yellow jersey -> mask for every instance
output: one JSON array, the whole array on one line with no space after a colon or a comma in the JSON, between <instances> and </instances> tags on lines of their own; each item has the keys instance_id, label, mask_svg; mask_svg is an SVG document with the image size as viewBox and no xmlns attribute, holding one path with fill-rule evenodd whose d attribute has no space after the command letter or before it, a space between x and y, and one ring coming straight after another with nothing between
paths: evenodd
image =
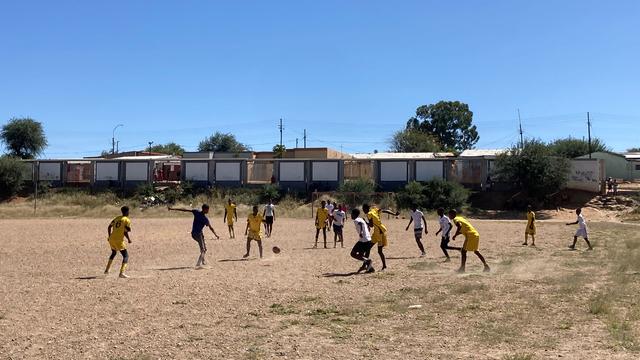
<instances>
[{"instance_id":1,"label":"yellow jersey","mask_svg":"<svg viewBox=\"0 0 640 360\"><path fill-rule=\"evenodd\" d=\"M533 211L529 211L527 214L527 228L535 228L535 222L534 224L535 218L535 214Z\"/></svg>"},{"instance_id":2,"label":"yellow jersey","mask_svg":"<svg viewBox=\"0 0 640 360\"><path fill-rule=\"evenodd\" d=\"M262 214L257 213L259 214L255 215L251 214L248 217L247 223L249 224L249 229L251 232L260 233L261 231L261 227L263 220L264 222Z\"/></svg>"},{"instance_id":3,"label":"yellow jersey","mask_svg":"<svg viewBox=\"0 0 640 360\"><path fill-rule=\"evenodd\" d=\"M225 205L226 212L227 214L227 218L228 222L232 222L233 220L236 207L236 205L232 203L232 204L228 205L230 204Z\"/></svg>"},{"instance_id":4,"label":"yellow jersey","mask_svg":"<svg viewBox=\"0 0 640 360\"><path fill-rule=\"evenodd\" d=\"M367 214L367 219L368 217L369 221L373 223L374 227L373 228L373 232L378 231L381 233L386 233L387 229L385 225L382 224L381 219L381 214L380 209L376 208L372 208Z\"/></svg>"},{"instance_id":5,"label":"yellow jersey","mask_svg":"<svg viewBox=\"0 0 640 360\"><path fill-rule=\"evenodd\" d=\"M119 216L114 218L110 224L112 228L110 237L108 241L116 243L124 241L125 233L131 231L131 222L129 218L125 216Z\"/></svg>"},{"instance_id":6,"label":"yellow jersey","mask_svg":"<svg viewBox=\"0 0 640 360\"><path fill-rule=\"evenodd\" d=\"M466 237L476 237L480 236L476 229L472 226L468 220L460 216L456 216L453 220L454 224L461 227L460 228L461 234L462 234Z\"/></svg>"},{"instance_id":7,"label":"yellow jersey","mask_svg":"<svg viewBox=\"0 0 640 360\"><path fill-rule=\"evenodd\" d=\"M317 223L321 225L323 223L329 218L329 210L325 208L320 208L322 209L319 209L318 208L316 220L317 218Z\"/></svg>"}]
</instances>

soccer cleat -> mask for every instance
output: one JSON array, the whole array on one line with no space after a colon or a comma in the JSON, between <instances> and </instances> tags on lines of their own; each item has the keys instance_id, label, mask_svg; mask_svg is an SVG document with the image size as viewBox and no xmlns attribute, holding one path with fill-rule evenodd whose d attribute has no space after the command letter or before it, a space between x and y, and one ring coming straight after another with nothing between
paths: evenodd
<instances>
[{"instance_id":1,"label":"soccer cleat","mask_svg":"<svg viewBox=\"0 0 640 360\"><path fill-rule=\"evenodd\" d=\"M129 278L129 276L124 273L120 273L119 276L119 278Z\"/></svg>"},{"instance_id":2,"label":"soccer cleat","mask_svg":"<svg viewBox=\"0 0 640 360\"><path fill-rule=\"evenodd\" d=\"M245 253L247 254L243 255L243 258L248 258L249 257L249 253Z\"/></svg>"},{"instance_id":3,"label":"soccer cleat","mask_svg":"<svg viewBox=\"0 0 640 360\"><path fill-rule=\"evenodd\" d=\"M367 269L366 273L374 273L375 271L375 269L371 266Z\"/></svg>"},{"instance_id":4,"label":"soccer cleat","mask_svg":"<svg viewBox=\"0 0 640 360\"><path fill-rule=\"evenodd\" d=\"M568 245L568 249L573 250L575 250L575 246L574 245L570 245L569 247Z\"/></svg>"},{"instance_id":5,"label":"soccer cleat","mask_svg":"<svg viewBox=\"0 0 640 360\"><path fill-rule=\"evenodd\" d=\"M357 272L359 273L367 269L368 265L367 267L366 261L362 263L364 264L359 268Z\"/></svg>"},{"instance_id":6,"label":"soccer cleat","mask_svg":"<svg viewBox=\"0 0 640 360\"><path fill-rule=\"evenodd\" d=\"M448 257L442 262L446 263L451 262L451 259Z\"/></svg>"},{"instance_id":7,"label":"soccer cleat","mask_svg":"<svg viewBox=\"0 0 640 360\"><path fill-rule=\"evenodd\" d=\"M426 256L426 252L422 252L420 256L421 257L425 257Z\"/></svg>"},{"instance_id":8,"label":"soccer cleat","mask_svg":"<svg viewBox=\"0 0 640 360\"><path fill-rule=\"evenodd\" d=\"M489 266L487 264L486 266L485 264L484 269L483 271L485 272L489 272L491 271Z\"/></svg>"}]
</instances>

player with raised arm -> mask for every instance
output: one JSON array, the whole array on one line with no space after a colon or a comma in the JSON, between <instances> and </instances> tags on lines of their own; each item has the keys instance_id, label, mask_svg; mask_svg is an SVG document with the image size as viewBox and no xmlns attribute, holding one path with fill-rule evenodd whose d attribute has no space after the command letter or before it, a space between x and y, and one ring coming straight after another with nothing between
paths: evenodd
<instances>
[{"instance_id":1,"label":"player with raised arm","mask_svg":"<svg viewBox=\"0 0 640 360\"><path fill-rule=\"evenodd\" d=\"M593 250L592 246L588 239L588 232L585 218L583 217L581 208L576 208L575 212L577 216L577 221L570 223L565 224L568 225L577 225L579 226L574 236L573 243L569 247L569 249L574 250L578 237L583 237L588 246L588 250Z\"/></svg>"},{"instance_id":2,"label":"player with raised arm","mask_svg":"<svg viewBox=\"0 0 640 360\"><path fill-rule=\"evenodd\" d=\"M368 221L368 225L370 229L373 229L371 237L372 237L372 242L378 245L378 253L381 259L383 265L381 271L387 269L385 256L383 252L384 247L388 246L387 229L381 220L381 214L385 213L396 216L400 213L387 209L381 210L375 206L371 207L365 203L362 207Z\"/></svg>"},{"instance_id":3,"label":"player with raised arm","mask_svg":"<svg viewBox=\"0 0 640 360\"><path fill-rule=\"evenodd\" d=\"M421 241L423 229L426 236L428 233L427 223L425 218L423 212L417 209L417 206L413 205L411 207L411 218L405 230L408 231L411 224L414 223L414 237L419 249L421 252L421 257L424 257L426 254L424 247ZM424 228L422 227L424 223Z\"/></svg>"},{"instance_id":4,"label":"player with raised arm","mask_svg":"<svg viewBox=\"0 0 640 360\"><path fill-rule=\"evenodd\" d=\"M126 248L127 243L124 242L125 237L130 245L132 242L129 235L131 231L131 222L129 218L129 208L126 206L122 206L121 211L122 215L115 218L111 221L108 227L108 242L111 249L111 253L104 274L108 274L114 259L118 251L120 252L123 258L119 276L121 278L128 278L125 272L128 262L128 253Z\"/></svg>"},{"instance_id":5,"label":"player with raised arm","mask_svg":"<svg viewBox=\"0 0 640 360\"><path fill-rule=\"evenodd\" d=\"M192 226L191 237L199 244L200 254L196 264L196 268L201 268L201 266L206 264L205 257L207 250L203 230L206 225L218 240L219 237L212 226L210 224L209 220L206 215L209 211L209 207L207 204L203 204L201 210L193 209L185 209L168 207L168 211L176 211L192 213L194 217Z\"/></svg>"}]
</instances>

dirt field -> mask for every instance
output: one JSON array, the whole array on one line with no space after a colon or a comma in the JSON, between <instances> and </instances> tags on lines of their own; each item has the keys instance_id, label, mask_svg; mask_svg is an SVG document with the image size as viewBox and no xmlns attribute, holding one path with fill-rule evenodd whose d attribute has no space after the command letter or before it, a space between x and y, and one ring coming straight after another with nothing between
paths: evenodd
<instances>
[{"instance_id":1,"label":"dirt field","mask_svg":"<svg viewBox=\"0 0 640 360\"><path fill-rule=\"evenodd\" d=\"M639 355L640 307L639 303L640 237L637 226L608 223L589 223L595 251L587 252L582 241L577 252L566 250L575 229L558 222L539 222L538 248L521 246L524 221L473 221L481 234L481 250L492 267L492 273L484 274L479 261L470 254L467 275L454 274L460 254L453 254L453 263L444 263L435 235L436 219L429 219L428 256L421 259L411 231L404 232L407 220L386 220L392 245L387 251L389 270L372 274L350 275L361 265L347 255L356 238L352 223L347 223L345 249L313 249L313 222L309 220L278 219L272 238L265 241L265 251L275 244L284 250L278 256L267 250L263 260L258 260L255 246L250 259L243 262L244 240L229 240L220 218L213 222L222 240L208 240L208 266L203 270L193 270L198 254L196 243L190 239L190 217L168 219L133 219L129 279L118 279L119 255L109 277L101 275L109 253L105 235L109 219L68 219L0 220L1 245L0 250L0 359L354 359L636 359ZM236 225L239 236L245 227ZM376 254L373 265L381 266Z\"/></svg>"}]
</instances>

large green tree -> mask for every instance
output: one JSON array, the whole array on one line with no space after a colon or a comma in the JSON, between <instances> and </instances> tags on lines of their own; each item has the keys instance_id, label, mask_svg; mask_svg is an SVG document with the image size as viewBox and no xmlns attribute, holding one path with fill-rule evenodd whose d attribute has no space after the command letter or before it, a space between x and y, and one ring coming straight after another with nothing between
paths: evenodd
<instances>
[{"instance_id":1,"label":"large green tree","mask_svg":"<svg viewBox=\"0 0 640 360\"><path fill-rule=\"evenodd\" d=\"M542 200L546 196L556 192L562 188L568 180L570 169L570 160L564 157L554 155L549 146L540 140L536 139L526 139L522 147L514 146L508 151L497 156L496 162L495 175L494 180L515 184L519 189L527 192L531 197Z\"/></svg>"},{"instance_id":2,"label":"large green tree","mask_svg":"<svg viewBox=\"0 0 640 360\"><path fill-rule=\"evenodd\" d=\"M406 129L423 132L434 136L439 144L447 151L461 151L472 148L478 142L479 138L476 126L472 124L473 117L473 113L467 104L457 101L441 101L435 104L421 106L417 108L416 115L408 120Z\"/></svg>"},{"instance_id":3,"label":"large green tree","mask_svg":"<svg viewBox=\"0 0 640 360\"><path fill-rule=\"evenodd\" d=\"M250 147L242 143L238 142L233 134L216 132L211 136L207 137L200 142L198 148L199 151L227 152L241 152L250 150Z\"/></svg>"},{"instance_id":4,"label":"large green tree","mask_svg":"<svg viewBox=\"0 0 640 360\"><path fill-rule=\"evenodd\" d=\"M442 148L434 136L424 132L410 129L406 129L395 132L390 142L390 150L394 152L438 152L442 150Z\"/></svg>"},{"instance_id":5,"label":"large green tree","mask_svg":"<svg viewBox=\"0 0 640 360\"><path fill-rule=\"evenodd\" d=\"M587 140L569 137L567 138L557 139L549 143L549 149L553 155L565 157L571 159L590 154L589 153L589 144ZM608 151L610 150L603 141L597 138L593 138L591 144L591 152L597 152Z\"/></svg>"},{"instance_id":6,"label":"large green tree","mask_svg":"<svg viewBox=\"0 0 640 360\"><path fill-rule=\"evenodd\" d=\"M154 152L172 155L177 155L182 156L186 150L182 146L174 142L171 142L166 144L157 144L147 147L146 151L150 152Z\"/></svg>"},{"instance_id":7,"label":"large green tree","mask_svg":"<svg viewBox=\"0 0 640 360\"><path fill-rule=\"evenodd\" d=\"M43 152L47 145L47 140L41 123L29 118L11 118L7 124L3 125L0 134L0 138L5 145L10 155L25 159L33 159Z\"/></svg>"}]
</instances>

